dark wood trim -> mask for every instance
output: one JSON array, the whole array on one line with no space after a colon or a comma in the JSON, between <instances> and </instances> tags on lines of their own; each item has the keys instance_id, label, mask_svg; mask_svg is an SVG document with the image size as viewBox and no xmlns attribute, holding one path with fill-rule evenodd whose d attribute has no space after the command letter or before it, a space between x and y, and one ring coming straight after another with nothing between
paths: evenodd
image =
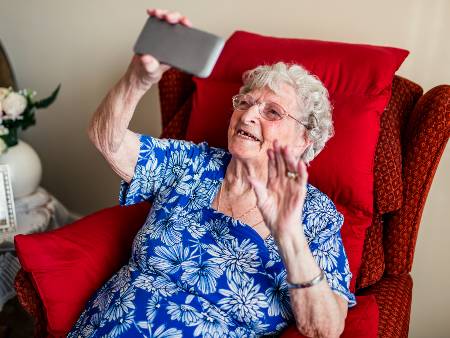
<instances>
[{"instance_id":1,"label":"dark wood trim","mask_svg":"<svg viewBox=\"0 0 450 338\"><path fill-rule=\"evenodd\" d=\"M10 63L6 52L0 40L0 87L13 87L13 89L17 90L17 83L11 63Z\"/></svg>"}]
</instances>

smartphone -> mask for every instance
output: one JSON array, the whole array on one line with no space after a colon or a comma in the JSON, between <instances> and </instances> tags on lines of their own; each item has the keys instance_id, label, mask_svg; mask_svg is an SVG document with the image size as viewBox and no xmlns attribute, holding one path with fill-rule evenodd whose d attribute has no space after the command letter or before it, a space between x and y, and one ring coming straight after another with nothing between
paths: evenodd
<instances>
[{"instance_id":1,"label":"smartphone","mask_svg":"<svg viewBox=\"0 0 450 338\"><path fill-rule=\"evenodd\" d=\"M223 48L225 41L223 38L197 29L187 27L180 24L170 24L163 20L153 17L149 17L134 46L134 52L137 54L150 54L161 62L199 77L204 78L209 76Z\"/></svg>"}]
</instances>

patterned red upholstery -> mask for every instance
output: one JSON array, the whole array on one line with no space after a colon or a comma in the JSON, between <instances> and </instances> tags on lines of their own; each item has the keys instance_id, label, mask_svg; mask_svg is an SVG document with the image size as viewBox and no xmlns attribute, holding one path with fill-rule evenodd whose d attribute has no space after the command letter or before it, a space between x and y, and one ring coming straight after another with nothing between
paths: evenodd
<instances>
[{"instance_id":1,"label":"patterned red upholstery","mask_svg":"<svg viewBox=\"0 0 450 338\"><path fill-rule=\"evenodd\" d=\"M379 314L378 337L384 338L391 337L408 337L410 315L412 295L412 277L408 274L393 276L385 276L378 282L369 288L361 292L361 295L374 294L379 308Z\"/></svg>"},{"instance_id":2,"label":"patterned red upholstery","mask_svg":"<svg viewBox=\"0 0 450 338\"><path fill-rule=\"evenodd\" d=\"M19 302L28 313L30 314L34 321L34 333L36 337L44 337L46 334L46 325L47 321L42 307L42 303L33 285L26 272L21 268L16 276L14 284Z\"/></svg>"},{"instance_id":3,"label":"patterned red upholstery","mask_svg":"<svg viewBox=\"0 0 450 338\"><path fill-rule=\"evenodd\" d=\"M441 85L432 89L419 99L406 125L402 141L403 145L403 207L391 215L384 235L386 272L390 274L404 274L411 271L418 230L424 206L436 169L449 137L450 131L450 85Z\"/></svg>"},{"instance_id":4,"label":"patterned red upholstery","mask_svg":"<svg viewBox=\"0 0 450 338\"><path fill-rule=\"evenodd\" d=\"M375 201L378 213L383 214L397 210L401 207L403 186L402 181L402 153L401 136L405 115L409 115L423 92L421 87L411 81L396 76L393 81L393 86L391 98L388 106L382 116L380 133L376 153L374 173L374 181Z\"/></svg>"},{"instance_id":5,"label":"patterned red upholstery","mask_svg":"<svg viewBox=\"0 0 450 338\"><path fill-rule=\"evenodd\" d=\"M422 91L420 87L408 80L395 76L391 100L381 122L381 131L375 159L375 212L372 225L367 231L363 256L363 266L357 280L357 294L374 294L379 307L379 337L408 337L412 287L412 280L409 274L411 270L418 229L425 201L437 166L450 134L450 86L445 85L434 88L420 98ZM169 70L160 82L160 93L163 129L162 137L184 138L191 107L191 97L194 87L191 77L176 70ZM16 278L15 285L21 305L36 319L36 337L44 337L46 322L38 296L26 274L21 270Z\"/></svg>"},{"instance_id":6,"label":"patterned red upholstery","mask_svg":"<svg viewBox=\"0 0 450 338\"><path fill-rule=\"evenodd\" d=\"M191 76L187 74L173 69L171 69L164 74L164 79L159 84L159 92L161 105L162 125L164 131L180 109L191 96L195 88ZM187 118L189 117L189 113L187 113Z\"/></svg>"},{"instance_id":7,"label":"patterned red upholstery","mask_svg":"<svg viewBox=\"0 0 450 338\"><path fill-rule=\"evenodd\" d=\"M380 280L384 272L383 225L383 214L398 210L402 204L403 183L402 178L402 153L401 134L403 129L403 122L406 116L410 115L415 104L422 94L422 88L409 80L396 76L393 82L392 95L388 106L382 116L380 133L375 156L374 177L375 206L372 224L367 230L360 273L357 279L357 288L363 288L373 284Z\"/></svg>"}]
</instances>

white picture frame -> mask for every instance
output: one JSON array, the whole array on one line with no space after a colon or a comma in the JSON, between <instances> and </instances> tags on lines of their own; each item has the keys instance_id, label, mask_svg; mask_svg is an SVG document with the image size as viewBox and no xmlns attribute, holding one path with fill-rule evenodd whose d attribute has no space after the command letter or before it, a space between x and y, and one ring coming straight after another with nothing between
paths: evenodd
<instances>
[{"instance_id":1,"label":"white picture frame","mask_svg":"<svg viewBox=\"0 0 450 338\"><path fill-rule=\"evenodd\" d=\"M15 210L14 199L11 181L9 165L5 164L0 164L0 233L8 233L16 231L16 217Z\"/></svg>"}]
</instances>

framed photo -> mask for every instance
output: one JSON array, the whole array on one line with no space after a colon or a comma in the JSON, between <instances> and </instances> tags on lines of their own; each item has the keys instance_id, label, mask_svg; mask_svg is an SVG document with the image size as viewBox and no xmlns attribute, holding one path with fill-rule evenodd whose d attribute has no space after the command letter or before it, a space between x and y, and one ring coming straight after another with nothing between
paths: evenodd
<instances>
[{"instance_id":1,"label":"framed photo","mask_svg":"<svg viewBox=\"0 0 450 338\"><path fill-rule=\"evenodd\" d=\"M14 201L9 169L9 165L0 164L0 233L10 232L14 232L16 229L16 219Z\"/></svg>"}]
</instances>

